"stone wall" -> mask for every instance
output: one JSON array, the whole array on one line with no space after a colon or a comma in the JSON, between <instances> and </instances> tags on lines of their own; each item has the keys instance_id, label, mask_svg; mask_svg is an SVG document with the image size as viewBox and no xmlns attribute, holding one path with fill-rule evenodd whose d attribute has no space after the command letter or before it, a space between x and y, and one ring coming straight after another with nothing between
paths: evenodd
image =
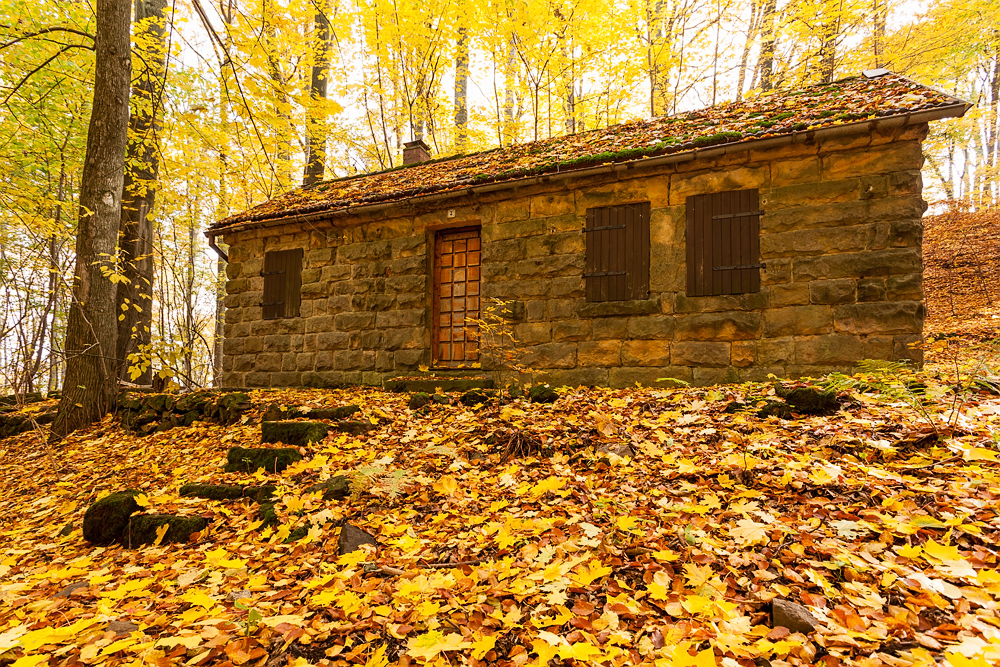
<instances>
[{"instance_id":1,"label":"stone wall","mask_svg":"<svg viewBox=\"0 0 1000 667\"><path fill-rule=\"evenodd\" d=\"M413 373L430 363L431 258L434 231L481 224L483 244L482 295L519 301L516 335L525 347L524 362L555 384L652 385L665 376L700 384L816 374L848 369L861 358L921 360L910 344L921 340L924 311L921 277L921 217L926 207L921 197L921 142L928 128L922 125L895 131L752 148L649 168L624 168L608 173L447 200L436 205L402 205L385 212L230 233L223 383L228 386L330 386L346 383L379 384L383 378ZM761 209L761 291L755 294L688 298L685 294L685 205L687 195L759 188ZM586 208L634 201L651 201L651 296L644 301L587 303L584 298L584 225ZM277 320L261 320L263 252L304 247L301 317Z\"/></svg>"}]
</instances>

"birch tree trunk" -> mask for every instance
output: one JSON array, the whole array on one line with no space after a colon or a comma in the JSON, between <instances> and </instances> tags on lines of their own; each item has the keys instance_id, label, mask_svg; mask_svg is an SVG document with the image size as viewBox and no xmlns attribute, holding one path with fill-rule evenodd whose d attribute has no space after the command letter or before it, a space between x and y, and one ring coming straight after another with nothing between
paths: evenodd
<instances>
[{"instance_id":1,"label":"birch tree trunk","mask_svg":"<svg viewBox=\"0 0 1000 667\"><path fill-rule=\"evenodd\" d=\"M50 440L58 441L71 432L101 419L112 407L116 398L117 382L115 359L117 329L115 284L110 278L120 222L129 111L129 92L131 68L130 31L131 3L127 0L96 0L95 75L92 109L81 185L73 295L65 342L66 372L63 393L51 431Z\"/></svg>"},{"instance_id":2,"label":"birch tree trunk","mask_svg":"<svg viewBox=\"0 0 1000 667\"><path fill-rule=\"evenodd\" d=\"M458 28L457 52L456 59L454 97L455 151L462 154L467 149L468 137L468 98L469 60L469 51L467 33L467 29L464 25Z\"/></svg>"}]
</instances>

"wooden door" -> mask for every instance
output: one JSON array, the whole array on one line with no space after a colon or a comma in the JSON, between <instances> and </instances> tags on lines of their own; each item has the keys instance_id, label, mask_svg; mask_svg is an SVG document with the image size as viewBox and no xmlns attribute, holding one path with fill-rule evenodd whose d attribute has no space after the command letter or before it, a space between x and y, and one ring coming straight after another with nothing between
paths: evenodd
<instances>
[{"instance_id":1,"label":"wooden door","mask_svg":"<svg viewBox=\"0 0 1000 667\"><path fill-rule=\"evenodd\" d=\"M480 230L476 228L437 232L435 242L434 289L434 360L437 366L454 367L467 366L479 360L478 328L469 321L480 318L480 289L481 247Z\"/></svg>"}]
</instances>

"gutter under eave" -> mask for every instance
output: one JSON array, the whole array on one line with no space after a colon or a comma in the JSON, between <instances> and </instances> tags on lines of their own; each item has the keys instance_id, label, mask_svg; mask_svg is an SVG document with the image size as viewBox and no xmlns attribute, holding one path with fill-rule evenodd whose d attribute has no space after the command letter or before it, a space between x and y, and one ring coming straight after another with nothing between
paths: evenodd
<instances>
[{"instance_id":1,"label":"gutter under eave","mask_svg":"<svg viewBox=\"0 0 1000 667\"><path fill-rule=\"evenodd\" d=\"M231 232L239 232L319 219L378 212L386 209L445 200L463 196L487 193L573 178L690 161L700 158L712 157L749 149L765 149L818 138L833 138L857 133L864 128L870 133L879 128L905 127L951 117L962 117L972 105L965 101L927 110L801 131L749 141L742 141L666 155L561 172L555 172L479 186L462 187L438 193L414 196L382 202L341 207L294 215L267 218L226 227L206 230L205 234L209 239L209 245L228 261L228 257L215 243L215 237Z\"/></svg>"}]
</instances>

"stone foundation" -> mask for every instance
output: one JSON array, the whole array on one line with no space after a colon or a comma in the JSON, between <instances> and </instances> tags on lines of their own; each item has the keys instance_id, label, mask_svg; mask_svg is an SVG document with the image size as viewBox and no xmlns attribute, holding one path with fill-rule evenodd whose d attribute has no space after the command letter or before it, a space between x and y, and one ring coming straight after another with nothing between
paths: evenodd
<instances>
[{"instance_id":1,"label":"stone foundation","mask_svg":"<svg viewBox=\"0 0 1000 667\"><path fill-rule=\"evenodd\" d=\"M921 197L921 142L928 128L922 124L892 133L798 142L768 149L752 149L651 168L637 168L448 200L436 207L402 205L388 212L230 232L223 385L251 387L374 384L431 365L431 267L434 231L477 225L482 227L483 296L518 301L514 331L524 347L524 361L541 379L554 384L632 386L671 377L699 385L818 374L849 369L862 358L921 360L921 352L909 346L920 341L925 313L921 277L921 217L926 207ZM686 297L685 208L687 195L759 188L761 209L761 291L751 295ZM650 298L642 301L589 303L584 300L585 209L635 201L651 201ZM304 247L300 318L261 320L263 252Z\"/></svg>"}]
</instances>

